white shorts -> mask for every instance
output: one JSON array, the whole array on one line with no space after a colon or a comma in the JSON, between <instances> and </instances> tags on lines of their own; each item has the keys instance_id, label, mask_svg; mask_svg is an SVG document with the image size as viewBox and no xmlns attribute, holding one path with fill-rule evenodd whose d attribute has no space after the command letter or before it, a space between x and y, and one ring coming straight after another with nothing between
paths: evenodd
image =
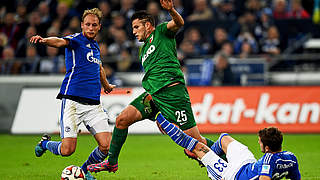
<instances>
[{"instance_id":1,"label":"white shorts","mask_svg":"<svg viewBox=\"0 0 320 180\"><path fill-rule=\"evenodd\" d=\"M221 180L221 177L222 179L224 173L228 167L228 163L222 159L211 150L205 154L202 158L201 161L205 166L207 170L208 177L212 180Z\"/></svg>"},{"instance_id":2,"label":"white shorts","mask_svg":"<svg viewBox=\"0 0 320 180\"><path fill-rule=\"evenodd\" d=\"M62 139L68 137L77 138L78 129L79 125L83 122L85 126L92 135L103 132L113 132L108 124L109 116L103 109L101 104L97 105L86 105L67 99L62 99L61 109L60 124L60 135Z\"/></svg>"},{"instance_id":3,"label":"white shorts","mask_svg":"<svg viewBox=\"0 0 320 180\"><path fill-rule=\"evenodd\" d=\"M222 159L211 150L202 157L201 162L206 166L208 174L208 177L213 180L219 180L223 178L225 180L234 180L235 176L239 170L242 166L248 163L256 162L256 159L255 159L253 154L248 150L247 146L246 146L242 144L237 141L233 141L228 145L227 156L228 163Z\"/></svg>"},{"instance_id":4,"label":"white shorts","mask_svg":"<svg viewBox=\"0 0 320 180\"><path fill-rule=\"evenodd\" d=\"M247 164L256 162L256 160L254 156L250 150L249 151L248 147L235 140L228 145L226 156L228 161L228 167L224 173L223 178L224 176L224 180L234 180L235 176L242 166Z\"/></svg>"}]
</instances>

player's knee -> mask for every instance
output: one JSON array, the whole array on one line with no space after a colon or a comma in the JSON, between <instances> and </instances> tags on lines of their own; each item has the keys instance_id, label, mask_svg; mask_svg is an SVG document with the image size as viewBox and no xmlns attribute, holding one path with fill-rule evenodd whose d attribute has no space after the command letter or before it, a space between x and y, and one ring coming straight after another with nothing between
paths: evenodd
<instances>
[{"instance_id":1,"label":"player's knee","mask_svg":"<svg viewBox=\"0 0 320 180\"><path fill-rule=\"evenodd\" d=\"M61 155L64 156L68 156L72 155L75 151L75 147L63 147L65 148L61 148Z\"/></svg>"},{"instance_id":2,"label":"player's knee","mask_svg":"<svg viewBox=\"0 0 320 180\"><path fill-rule=\"evenodd\" d=\"M116 120L116 127L120 129L124 129L128 128L129 124L127 118L125 116L121 116L121 115L117 117Z\"/></svg>"},{"instance_id":3,"label":"player's knee","mask_svg":"<svg viewBox=\"0 0 320 180\"><path fill-rule=\"evenodd\" d=\"M110 147L108 143L104 144L99 145L99 150L105 154L107 154L108 150L109 152L109 147Z\"/></svg>"},{"instance_id":4,"label":"player's knee","mask_svg":"<svg viewBox=\"0 0 320 180\"><path fill-rule=\"evenodd\" d=\"M219 142L221 147L224 149L226 149L229 144L233 141L235 140L227 133L221 133L219 139L217 139L221 142Z\"/></svg>"},{"instance_id":5,"label":"player's knee","mask_svg":"<svg viewBox=\"0 0 320 180\"><path fill-rule=\"evenodd\" d=\"M110 146L110 142L109 138L107 138L103 139L103 140L99 142L99 150L106 154L109 150Z\"/></svg>"}]
</instances>

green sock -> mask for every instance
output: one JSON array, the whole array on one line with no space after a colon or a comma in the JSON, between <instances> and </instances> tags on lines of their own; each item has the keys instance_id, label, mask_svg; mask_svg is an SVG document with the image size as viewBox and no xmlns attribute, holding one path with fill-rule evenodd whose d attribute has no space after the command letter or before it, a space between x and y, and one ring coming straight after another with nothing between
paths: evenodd
<instances>
[{"instance_id":1,"label":"green sock","mask_svg":"<svg viewBox=\"0 0 320 180\"><path fill-rule=\"evenodd\" d=\"M118 157L120 153L120 151L127 137L128 131L128 129L119 129L115 127L114 128L112 138L109 151L108 154L109 155L108 162L113 165L115 165L118 161Z\"/></svg>"},{"instance_id":2,"label":"green sock","mask_svg":"<svg viewBox=\"0 0 320 180\"><path fill-rule=\"evenodd\" d=\"M214 143L213 141L207 138L205 138L207 142L207 145L210 149L211 147Z\"/></svg>"}]
</instances>

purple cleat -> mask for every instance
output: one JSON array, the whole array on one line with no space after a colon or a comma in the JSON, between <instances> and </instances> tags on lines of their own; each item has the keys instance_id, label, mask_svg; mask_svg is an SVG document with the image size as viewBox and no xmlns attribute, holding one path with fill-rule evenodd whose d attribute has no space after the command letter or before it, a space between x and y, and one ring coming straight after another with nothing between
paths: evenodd
<instances>
[{"instance_id":1,"label":"purple cleat","mask_svg":"<svg viewBox=\"0 0 320 180\"><path fill-rule=\"evenodd\" d=\"M105 161L104 161L100 163L94 164L90 164L92 165L87 166L87 170L91 172L95 172L96 173L102 171L114 172L115 173L118 169L118 163L114 165L109 164L108 160L107 160Z\"/></svg>"}]
</instances>

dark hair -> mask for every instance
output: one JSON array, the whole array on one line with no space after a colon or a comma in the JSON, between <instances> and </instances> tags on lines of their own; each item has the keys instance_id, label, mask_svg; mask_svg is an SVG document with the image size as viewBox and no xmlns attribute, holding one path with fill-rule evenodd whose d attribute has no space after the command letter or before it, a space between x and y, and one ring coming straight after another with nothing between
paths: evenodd
<instances>
[{"instance_id":1,"label":"dark hair","mask_svg":"<svg viewBox=\"0 0 320 180\"><path fill-rule=\"evenodd\" d=\"M278 128L274 127L267 127L269 128L265 128L259 131L258 134L262 143L263 143L263 146L268 146L272 152L276 152L281 150L282 146L283 139L283 135L281 131Z\"/></svg>"},{"instance_id":2,"label":"dark hair","mask_svg":"<svg viewBox=\"0 0 320 180\"><path fill-rule=\"evenodd\" d=\"M152 26L155 26L155 18L150 14L146 12L148 11L143 10L142 11L138 11L133 14L131 18L131 22L135 20L136 19L142 20L146 21L143 23L147 22L150 22Z\"/></svg>"}]
</instances>

